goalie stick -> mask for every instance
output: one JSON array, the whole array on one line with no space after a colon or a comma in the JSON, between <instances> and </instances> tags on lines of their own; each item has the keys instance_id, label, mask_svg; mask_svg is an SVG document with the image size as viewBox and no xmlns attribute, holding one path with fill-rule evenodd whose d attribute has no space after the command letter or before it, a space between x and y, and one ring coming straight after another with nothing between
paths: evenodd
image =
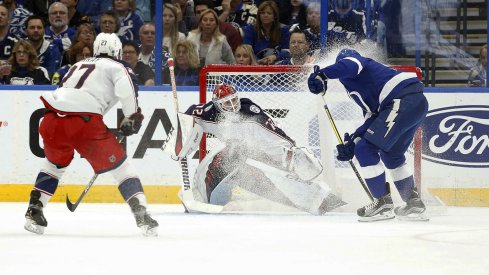
<instances>
[{"instance_id":1,"label":"goalie stick","mask_svg":"<svg viewBox=\"0 0 489 275\"><path fill-rule=\"evenodd\" d=\"M191 184L189 174L187 157L185 156L179 160L182 176L182 187L181 191L182 199L181 197L182 203L186 209L186 211L193 210L196 212L211 213L219 213L222 211L223 207L219 205L215 205L203 203L198 201L194 200L191 188ZM169 58L167 63L169 68L171 85L174 104L175 113L177 118L177 127L176 131L177 139L175 146L175 152L177 156L182 148L182 138L181 127L180 122L177 115L179 111L179 107L174 70L174 62L173 58Z\"/></svg>"},{"instance_id":2,"label":"goalie stick","mask_svg":"<svg viewBox=\"0 0 489 275\"><path fill-rule=\"evenodd\" d=\"M72 212L74 212L86 194L87 194L91 187L93 185L99 174L94 174L92 178L85 188L84 190L75 203L72 203L69 199L68 194L66 194L66 204L68 209ZM123 137L118 138L119 143L123 143L122 142L125 138L125 136L121 136Z\"/></svg>"},{"instance_id":3,"label":"goalie stick","mask_svg":"<svg viewBox=\"0 0 489 275\"><path fill-rule=\"evenodd\" d=\"M325 98L322 95L321 97L324 103L324 108L329 119L330 123L337 138L340 144L344 144L343 140L340 135L333 119L330 111L327 105ZM349 160L349 163L357 178L364 190L367 194L370 200L373 201L373 198L365 182L361 176L358 170L353 162L353 160Z\"/></svg>"}]
</instances>

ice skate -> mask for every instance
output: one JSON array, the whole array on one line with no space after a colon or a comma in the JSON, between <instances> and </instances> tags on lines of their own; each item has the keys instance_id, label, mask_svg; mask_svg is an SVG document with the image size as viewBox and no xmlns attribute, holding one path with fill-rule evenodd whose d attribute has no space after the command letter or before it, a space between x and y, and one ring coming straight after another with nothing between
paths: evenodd
<instances>
[{"instance_id":1,"label":"ice skate","mask_svg":"<svg viewBox=\"0 0 489 275\"><path fill-rule=\"evenodd\" d=\"M369 222L385 220L393 219L395 217L393 211L392 211L394 207L390 192L387 192L387 194L380 198L375 200L371 203L357 210L357 214L360 222Z\"/></svg>"},{"instance_id":2,"label":"ice skate","mask_svg":"<svg viewBox=\"0 0 489 275\"><path fill-rule=\"evenodd\" d=\"M429 221L429 218L426 217L424 213L426 208L418 193L416 189L413 189L410 199L407 202L405 206L400 207L396 207L394 211L397 216L399 220L416 221Z\"/></svg>"},{"instance_id":3,"label":"ice skate","mask_svg":"<svg viewBox=\"0 0 489 275\"><path fill-rule=\"evenodd\" d=\"M37 234L43 234L46 226L47 228L47 221L43 214L43 205L39 199L41 196L40 192L36 190L31 191L31 196L28 209L25 215L26 221L24 227L26 230Z\"/></svg>"},{"instance_id":4,"label":"ice skate","mask_svg":"<svg viewBox=\"0 0 489 275\"><path fill-rule=\"evenodd\" d=\"M146 210L146 207L139 204L139 200L134 197L128 201L131 208L131 210L135 217L137 226L141 229L143 236L158 236L158 232L157 230L159 225L157 221L152 218Z\"/></svg>"}]
</instances>

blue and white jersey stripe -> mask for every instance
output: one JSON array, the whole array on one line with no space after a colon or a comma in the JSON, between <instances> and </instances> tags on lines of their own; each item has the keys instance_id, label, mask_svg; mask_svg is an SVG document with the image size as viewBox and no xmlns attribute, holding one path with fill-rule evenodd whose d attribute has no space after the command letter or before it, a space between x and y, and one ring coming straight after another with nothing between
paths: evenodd
<instances>
[{"instance_id":1,"label":"blue and white jersey stripe","mask_svg":"<svg viewBox=\"0 0 489 275\"><path fill-rule=\"evenodd\" d=\"M336 63L321 70L328 79L339 79L355 102L366 112L377 112L390 103L401 91L405 87L413 83L420 83L415 73L409 73L398 71L371 59L361 56L358 52L351 50L342 50L336 59Z\"/></svg>"}]
</instances>

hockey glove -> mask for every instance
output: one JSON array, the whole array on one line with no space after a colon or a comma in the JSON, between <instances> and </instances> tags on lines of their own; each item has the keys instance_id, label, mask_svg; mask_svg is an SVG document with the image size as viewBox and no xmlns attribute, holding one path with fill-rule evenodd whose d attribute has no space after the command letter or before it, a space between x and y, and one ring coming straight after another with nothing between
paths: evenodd
<instances>
[{"instance_id":1,"label":"hockey glove","mask_svg":"<svg viewBox=\"0 0 489 275\"><path fill-rule=\"evenodd\" d=\"M141 108L138 107L137 112L128 117L126 117L121 121L120 126L120 131L123 136L129 136L138 133L142 125L142 122L144 118L143 114L141 112Z\"/></svg>"},{"instance_id":2,"label":"hockey glove","mask_svg":"<svg viewBox=\"0 0 489 275\"><path fill-rule=\"evenodd\" d=\"M327 77L320 70L319 66L315 65L317 66L314 66L314 72L310 74L310 75L308 79L308 86L309 88L311 93L324 95L326 93L327 87Z\"/></svg>"},{"instance_id":3,"label":"hockey glove","mask_svg":"<svg viewBox=\"0 0 489 275\"><path fill-rule=\"evenodd\" d=\"M345 133L344 140L344 144L338 144L336 147L338 152L337 159L340 161L349 161L353 158L354 154L355 145L354 138L356 138L352 135L351 137L348 133Z\"/></svg>"}]
</instances>

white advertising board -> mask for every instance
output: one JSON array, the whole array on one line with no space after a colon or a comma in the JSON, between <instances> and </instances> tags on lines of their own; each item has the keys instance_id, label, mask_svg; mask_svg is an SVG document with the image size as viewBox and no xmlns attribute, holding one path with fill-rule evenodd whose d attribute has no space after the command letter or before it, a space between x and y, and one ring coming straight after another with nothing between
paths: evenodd
<instances>
[{"instance_id":1,"label":"white advertising board","mask_svg":"<svg viewBox=\"0 0 489 275\"><path fill-rule=\"evenodd\" d=\"M2 147L0 155L0 184L33 184L41 165L43 153L42 148L42 139L38 134L38 126L43 114L43 105L39 98L43 91L16 91L2 90L0 94L0 101L2 106L0 134L0 143ZM179 185L180 165L159 149L166 137L165 127L169 128L174 115L174 110L172 94L168 92L144 91L140 93L139 99L145 118L140 132L127 138L127 154L136 168L144 185ZM93 171L87 162L76 155L63 178L63 184L85 184L93 176ZM198 92L179 92L179 105L182 111L192 104L198 102ZM103 119L109 128L117 128L117 108L113 108ZM100 176L97 182L101 184L114 182L111 176L107 173Z\"/></svg>"},{"instance_id":2,"label":"white advertising board","mask_svg":"<svg viewBox=\"0 0 489 275\"><path fill-rule=\"evenodd\" d=\"M489 188L489 136L489 93L426 93L430 105L430 109L423 127L422 174L422 185L426 188L438 190L458 199L461 194L455 194L456 189L463 192L479 189L475 196L484 205L488 202ZM42 141L38 133L38 126L43 114L43 106L39 98L43 91L1 90L0 95L1 108L0 119L0 184L33 184L39 170L43 158ZM128 156L137 170L144 185L161 186L178 186L181 180L179 164L160 150L174 116L173 100L170 92L154 91L142 91L139 98L145 117L140 133L128 137L126 147ZM77 155L61 181L65 185L85 185L94 173L87 163ZM192 104L198 102L198 91L179 91L179 104L182 112ZM103 118L109 128L117 128L118 109L114 108ZM106 184L113 185L114 182L110 174L103 174L96 182L101 185ZM191 161L189 165L194 166L197 161Z\"/></svg>"}]
</instances>

